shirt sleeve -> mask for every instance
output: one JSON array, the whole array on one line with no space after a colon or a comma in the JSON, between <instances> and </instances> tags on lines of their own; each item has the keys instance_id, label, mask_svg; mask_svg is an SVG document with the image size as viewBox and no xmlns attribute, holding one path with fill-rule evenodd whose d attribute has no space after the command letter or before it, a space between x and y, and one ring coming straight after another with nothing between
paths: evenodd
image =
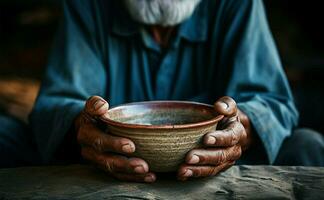
<instances>
[{"instance_id":1,"label":"shirt sleeve","mask_svg":"<svg viewBox=\"0 0 324 200\"><path fill-rule=\"evenodd\" d=\"M64 1L64 16L58 32L45 74L40 91L33 110L30 116L30 122L37 145L43 161L45 163L53 161L53 157L60 146L71 127L75 118L83 108L85 101L89 96L94 95L105 96L106 85L101 83L106 83L106 70L104 69L103 58L100 56L103 49L99 40L96 23L93 14L96 12L90 12L95 8L94 3L89 5L91 1L72 1Z\"/></svg>"},{"instance_id":2,"label":"shirt sleeve","mask_svg":"<svg viewBox=\"0 0 324 200\"><path fill-rule=\"evenodd\" d=\"M284 139L290 135L293 127L297 125L298 117L298 113L294 104L292 95L275 46L274 41L269 29L262 0L231 0L227 6L227 13L224 25L226 31L223 34L222 54L220 57L220 65L227 69L221 72L227 79L227 84L225 94L234 98L237 102L240 109L247 114L257 134L262 142L268 158L268 161L272 164L275 160L282 143Z\"/></svg>"}]
</instances>

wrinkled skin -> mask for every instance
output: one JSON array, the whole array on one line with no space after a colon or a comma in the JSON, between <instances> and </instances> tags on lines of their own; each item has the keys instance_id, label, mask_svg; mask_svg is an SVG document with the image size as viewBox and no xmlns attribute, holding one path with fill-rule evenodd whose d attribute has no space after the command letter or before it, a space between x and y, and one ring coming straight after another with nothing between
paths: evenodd
<instances>
[{"instance_id":1,"label":"wrinkled skin","mask_svg":"<svg viewBox=\"0 0 324 200\"><path fill-rule=\"evenodd\" d=\"M121 180L126 181L145 182L150 183L156 181L156 175L152 172L150 172L148 164L143 159L132 157L132 153L135 152L135 145L131 140L107 134L100 130L97 126L97 121L106 117L106 115L109 105L103 98L94 95L87 100L84 110L77 118L75 122L75 126L77 134L77 140L81 147L81 153L83 158L91 162L114 177ZM238 158L240 158L242 151L248 148L252 140L249 120L245 114L238 110L235 101L228 97L223 97L216 102L214 106L217 112L225 116L218 127L220 129L205 135L203 141L205 147L201 149L193 149L186 155L185 163L180 166L177 175L179 180L186 180L192 177L200 177L213 176L233 165Z\"/></svg>"},{"instance_id":2,"label":"wrinkled skin","mask_svg":"<svg viewBox=\"0 0 324 200\"><path fill-rule=\"evenodd\" d=\"M220 172L225 170L234 165L236 160L240 158L243 151L244 151L250 146L252 142L251 127L250 122L247 116L237 108L235 101L229 97L221 97L214 105L215 110L219 113L225 116L220 123L216 131L206 134L203 139L203 144L205 147L201 149L192 149L187 155L184 164L179 167L178 174L178 180L186 180L191 177L203 177L214 176Z\"/></svg>"}]
</instances>

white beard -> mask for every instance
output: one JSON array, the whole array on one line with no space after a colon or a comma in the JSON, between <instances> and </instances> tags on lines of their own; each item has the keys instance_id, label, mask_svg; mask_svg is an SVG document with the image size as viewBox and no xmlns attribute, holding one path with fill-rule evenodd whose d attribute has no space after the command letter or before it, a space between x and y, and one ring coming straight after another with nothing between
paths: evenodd
<instances>
[{"instance_id":1,"label":"white beard","mask_svg":"<svg viewBox=\"0 0 324 200\"><path fill-rule=\"evenodd\" d=\"M123 0L127 9L134 20L141 23L149 25L174 26L181 23L191 16L197 6L202 0Z\"/></svg>"}]
</instances>

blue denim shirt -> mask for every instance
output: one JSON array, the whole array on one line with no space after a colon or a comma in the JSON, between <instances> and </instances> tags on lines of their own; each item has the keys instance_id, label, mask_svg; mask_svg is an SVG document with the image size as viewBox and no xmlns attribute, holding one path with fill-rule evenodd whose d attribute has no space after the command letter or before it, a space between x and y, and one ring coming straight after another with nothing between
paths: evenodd
<instances>
[{"instance_id":1,"label":"blue denim shirt","mask_svg":"<svg viewBox=\"0 0 324 200\"><path fill-rule=\"evenodd\" d=\"M64 17L58 33L39 95L30 119L36 141L44 162L50 162L73 122L84 106L86 99L92 95L98 95L107 99L111 106L128 102L152 100L191 100L211 104L219 98L225 95L233 97L241 110L249 116L255 131L261 140L270 163L274 161L284 139L291 134L292 128L296 125L298 116L288 84L271 34L266 19L264 8L261 0L202 0L192 16L177 27L177 31L167 49L161 48L152 38L144 26L133 21L122 6L119 0L83 0L75 1L64 1Z\"/></svg>"}]
</instances>

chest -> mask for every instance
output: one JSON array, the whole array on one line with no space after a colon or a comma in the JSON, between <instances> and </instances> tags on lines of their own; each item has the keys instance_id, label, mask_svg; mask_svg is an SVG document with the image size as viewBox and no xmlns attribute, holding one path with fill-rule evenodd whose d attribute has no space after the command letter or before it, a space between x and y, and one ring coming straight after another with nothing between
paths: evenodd
<instances>
[{"instance_id":1,"label":"chest","mask_svg":"<svg viewBox=\"0 0 324 200\"><path fill-rule=\"evenodd\" d=\"M108 92L108 98L114 98L115 95L122 97L115 103L122 103L126 101L161 100L171 99L178 100L188 100L211 91L211 87L213 79L217 73L217 61L216 56L212 56L215 52L209 47L208 43L193 43L179 39L171 42L170 46L166 49L162 49L155 43L146 38L130 38L126 39L122 37L113 37L109 39L107 55Z\"/></svg>"}]
</instances>

